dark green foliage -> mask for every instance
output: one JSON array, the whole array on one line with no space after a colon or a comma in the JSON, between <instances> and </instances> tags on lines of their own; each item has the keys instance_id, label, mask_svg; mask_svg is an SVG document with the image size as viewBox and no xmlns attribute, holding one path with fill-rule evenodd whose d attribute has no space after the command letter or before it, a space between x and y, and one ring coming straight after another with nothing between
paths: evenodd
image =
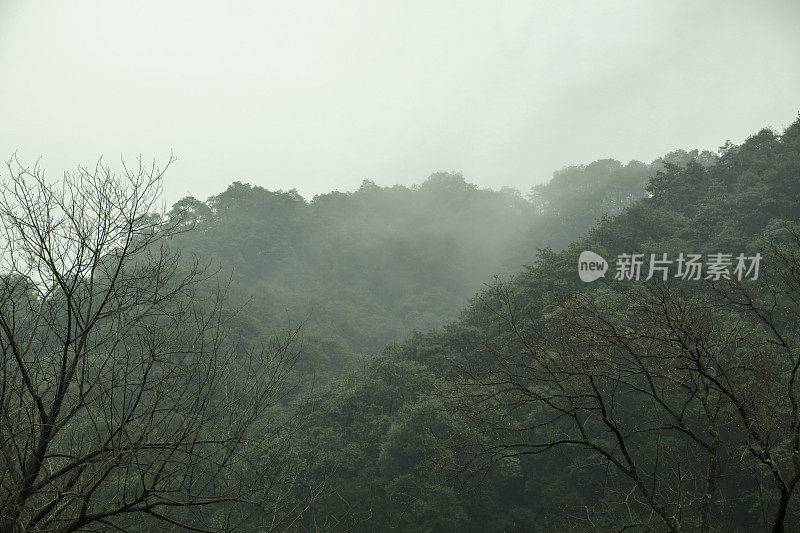
<instances>
[{"instance_id":1,"label":"dark green foliage","mask_svg":"<svg viewBox=\"0 0 800 533\"><path fill-rule=\"evenodd\" d=\"M507 327L491 311L498 302L490 275L499 273L506 286L531 326L548 327L553 321L553 302L570 291L597 291L597 286L580 283L575 271L578 253L589 248L609 259L622 252L756 252L779 220L800 221L800 120L780 135L765 129L738 146L727 144L718 153L676 151L650 164L604 160L560 170L548 184L534 187L527 199L507 188L499 192L477 189L457 174L439 173L417 187L380 187L367 180L355 193L330 193L306 202L294 192L272 192L238 183L208 202L209 212L189 198L183 201L197 227L179 245L232 267L236 293L253 303L259 328L268 329L307 317L305 357L298 362L302 382L292 407L311 413L296 440L295 460L304 466L298 493L323 480L328 488L296 525L301 531L337 527L344 530L483 531L619 530L642 511L621 505L626 494L609 488L626 486L623 478L600 467L580 449L557 449L541 455L512 456L477 476L455 476L460 466L457 445L491 442L490 436L472 433L472 424L453 410L453 376L485 347L505 338ZM761 511L776 504L765 491L763 506L751 479L735 477L724 480L725 512L714 516L720 531L764 527ZM468 301L486 281L491 285Z\"/></svg>"},{"instance_id":2,"label":"dark green foliage","mask_svg":"<svg viewBox=\"0 0 800 533\"><path fill-rule=\"evenodd\" d=\"M438 172L416 187L380 187L366 180L356 193L324 193L307 202L294 191L275 192L237 182L205 203L190 197L177 202L169 215L195 227L180 239L177 246L231 269L236 290L256 304L262 324L267 328L284 325L285 320L306 321L314 334L334 339L352 353L374 353L390 341L401 339L415 329L428 329L454 319L470 297L497 272L512 273L534 258L537 246L562 246L592 227L600 216L615 213L643 194L646 181L661 165L660 160L651 165L604 160L581 168L575 167L559 172L548 186L534 188L536 201L529 201L512 188L494 191L468 184L460 174ZM581 215L565 224L570 214Z\"/></svg>"}]
</instances>

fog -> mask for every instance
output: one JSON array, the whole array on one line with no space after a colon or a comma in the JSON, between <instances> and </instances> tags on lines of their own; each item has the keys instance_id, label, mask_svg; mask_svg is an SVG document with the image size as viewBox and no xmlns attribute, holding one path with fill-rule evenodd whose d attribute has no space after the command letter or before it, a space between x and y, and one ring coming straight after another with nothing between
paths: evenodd
<instances>
[{"instance_id":1,"label":"fog","mask_svg":"<svg viewBox=\"0 0 800 533\"><path fill-rule=\"evenodd\" d=\"M800 1L539 1L133 2L0 0L0 164L0 269L0 532L89 531L424 532L800 531L800 31Z\"/></svg>"},{"instance_id":2,"label":"fog","mask_svg":"<svg viewBox=\"0 0 800 533\"><path fill-rule=\"evenodd\" d=\"M366 177L381 185L418 183L434 171L459 171L478 186L527 190L564 166L609 157L649 161L675 148L715 149L728 138L738 143L764 125L780 130L794 120L800 107L800 35L797 31L800 3L782 2L504 2L236 2L0 2L0 153L5 159L16 150L25 162L39 158L51 176L102 156L112 163L139 155L164 161L173 150L178 159L166 181L168 202L189 194L206 199L237 179L272 189L296 189L307 198L331 190L354 190Z\"/></svg>"}]
</instances>

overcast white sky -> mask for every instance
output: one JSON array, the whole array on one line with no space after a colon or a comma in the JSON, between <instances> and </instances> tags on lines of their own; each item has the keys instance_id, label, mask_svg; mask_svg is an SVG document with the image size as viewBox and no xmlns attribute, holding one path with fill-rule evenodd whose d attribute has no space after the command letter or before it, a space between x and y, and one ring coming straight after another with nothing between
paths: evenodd
<instances>
[{"instance_id":1,"label":"overcast white sky","mask_svg":"<svg viewBox=\"0 0 800 533\"><path fill-rule=\"evenodd\" d=\"M103 156L112 163L139 155L164 161L172 149L178 158L166 181L168 202L189 194L206 199L237 179L273 189L297 189L306 197L333 189L353 190L367 177L382 185L418 183L434 171L457 170L480 186L512 186L524 191L548 179L555 169L604 157L650 160L675 148L715 149L727 139L739 142L765 125L782 130L800 111L800 1L589 1L445 2L425 0L306 2L91 1L31 2L0 0L0 155L5 161L15 149L24 162L40 158L50 177Z\"/></svg>"}]
</instances>

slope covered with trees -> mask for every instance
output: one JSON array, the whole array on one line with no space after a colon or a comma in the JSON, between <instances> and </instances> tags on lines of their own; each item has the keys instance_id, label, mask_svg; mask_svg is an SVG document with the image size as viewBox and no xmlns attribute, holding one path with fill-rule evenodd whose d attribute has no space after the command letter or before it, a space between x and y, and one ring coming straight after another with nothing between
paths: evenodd
<instances>
[{"instance_id":1,"label":"slope covered with trees","mask_svg":"<svg viewBox=\"0 0 800 533\"><path fill-rule=\"evenodd\" d=\"M263 327L285 326L286 321L305 322L306 351L323 373L345 363L353 354L370 354L418 329L426 330L454 319L472 295L497 274L512 274L534 259L539 247L561 248L593 226L598 217L615 213L646 194L645 187L650 177L667 164L683 165L694 159L711 160L714 155L677 151L649 164L606 160L558 171L548 184L534 187L526 197L514 189L480 189L456 173L437 173L415 187L380 187L366 180L356 192L320 194L308 202L294 191L273 191L237 182L205 203L188 196L173 206L171 217L194 229L177 240L181 249L217 263L233 277L233 289L252 304Z\"/></svg>"},{"instance_id":2,"label":"slope covered with trees","mask_svg":"<svg viewBox=\"0 0 800 533\"><path fill-rule=\"evenodd\" d=\"M19 166L0 203L10 240L0 310L5 375L0 422L0 515L7 530L113 528L402 531L793 530L800 522L796 488L800 482L800 327L800 119L780 134L764 129L739 146L728 143L717 154L677 151L649 164L605 160L564 169L525 196L510 189L482 191L457 174L437 173L416 187L379 187L368 180L354 193L329 193L307 201L294 192L273 192L237 182L207 202L185 197L164 217L152 213L162 170L115 177L102 165L50 187L35 168ZM614 279L615 267L594 284L580 281L575 268L584 249L605 257L725 253L763 259L759 279Z\"/></svg>"},{"instance_id":3,"label":"slope covered with trees","mask_svg":"<svg viewBox=\"0 0 800 533\"><path fill-rule=\"evenodd\" d=\"M799 523L795 490L798 478L798 396L794 383L798 362L798 282L800 270L800 124L799 120L780 134L764 129L739 146L726 144L716 157L691 157L679 164L667 164L647 183L647 195L597 224L591 231L562 250L542 249L536 262L514 277L492 284L472 299L457 321L386 348L356 369L311 393L306 399L315 407L298 446L298 461L308 466L305 479L326 479L329 492L304 517L304 528L330 523L365 531L395 527L410 531L519 531L648 529L722 531L791 530ZM578 254L590 249L610 259L621 253L760 253L764 256L760 280L747 282L674 281L581 283L576 272Z\"/></svg>"}]
</instances>

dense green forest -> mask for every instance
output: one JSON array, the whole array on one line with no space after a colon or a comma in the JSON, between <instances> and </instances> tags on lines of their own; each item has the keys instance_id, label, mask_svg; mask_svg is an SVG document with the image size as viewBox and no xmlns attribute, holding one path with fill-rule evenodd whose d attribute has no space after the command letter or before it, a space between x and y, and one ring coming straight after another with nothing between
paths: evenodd
<instances>
[{"instance_id":1,"label":"dense green forest","mask_svg":"<svg viewBox=\"0 0 800 533\"><path fill-rule=\"evenodd\" d=\"M682 533L800 533L800 0L748 1L320 1L198 2L189 0L0 2L0 533Z\"/></svg>"},{"instance_id":2,"label":"dense green forest","mask_svg":"<svg viewBox=\"0 0 800 533\"><path fill-rule=\"evenodd\" d=\"M579 446L516 447L568 429L533 424L541 407L529 393L500 402L495 391L483 398L483 387L528 387L535 375L496 374L521 347L529 346L536 330L556 327L566 296L574 291L601 295L620 290L612 284L583 285L574 272L578 253L586 248L609 258L625 252L754 253L780 221L798 221L798 122L781 134L764 129L739 147L727 143L716 153L678 150L649 164L608 159L557 171L549 182L527 192L480 190L457 173L436 173L416 187L380 187L366 180L357 192L320 195L307 202L295 192L275 192L237 182L205 203L189 197L175 204L172 213L194 229L176 239L181 249L215 261L231 275L236 297L248 301L257 331L302 322L303 345L293 375L295 387L286 402L305 417L292 441L296 499L325 486L294 527L304 530L510 531L612 529L626 527L699 527L698 472L706 472L695 450L674 451L681 439L658 425L630 439L642 468L669 471L678 465L690 473L678 482L664 474L662 493L652 489L675 524L657 514L632 479ZM729 441L720 444L718 481L709 512L714 530L748 529L771 526L776 501L768 474L742 456L742 444L733 430ZM651 410L649 404L628 391L629 409ZM512 309L517 313L512 339L506 326ZM701 298L706 287L687 284ZM607 296L625 310L634 305ZM474 412L486 400L499 402Z\"/></svg>"},{"instance_id":3,"label":"dense green forest","mask_svg":"<svg viewBox=\"0 0 800 533\"><path fill-rule=\"evenodd\" d=\"M567 422L577 408L558 410L532 391L544 384L543 371L530 363L541 332L570 336L573 350L582 345L608 354L632 341L578 328L565 334L564 320L594 307L570 308L578 302L600 302L621 328L644 328L636 307L643 285L581 284L576 274L577 255L591 249L607 258L628 252L754 253L787 236L780 221L800 221L800 121L783 132L760 131L741 145L725 144L717 154L679 151L649 164L608 160L566 168L524 196L514 190L479 190L457 174L435 174L419 186L382 188L366 181L356 193L330 193L306 202L294 192L272 192L238 183L206 203L188 198L175 205L175 214L190 207L193 229L179 245L231 268L236 289L258 309L261 328L308 312L298 391L291 405L308 413L293 441L298 496L322 484L324 488L295 526L301 530L514 531L657 529L749 530L772 527L781 495L778 478L796 483L797 467L785 451L797 429L778 390L770 405L745 404L767 435L754 453L747 452L753 438L736 418L736 397L694 375L684 382L656 371L665 395L654 397L682 412L658 413L653 394L638 398L635 385L597 369L597 385L612 402L623 439L614 444L612 428L587 427L584 444ZM755 314L725 307L712 297L723 289L701 282L674 288L674 297L694 311L714 314L694 318L724 328L735 316L771 347L777 344ZM790 290L776 317L792 361L799 357L793 343L797 331ZM770 388L770 375L738 376L743 394ZM597 405L581 405L582 417L602 419ZM785 518L786 529L798 521L794 499ZM754 298L781 292L753 284ZM715 463L709 468L702 453L713 442ZM707 477L714 480L708 506L703 507ZM560 436L576 444L537 444ZM608 456L593 454L593 442ZM631 463L613 464L631 453ZM645 475L631 477L632 464ZM586 300L568 299L575 292Z\"/></svg>"},{"instance_id":4,"label":"dense green forest","mask_svg":"<svg viewBox=\"0 0 800 533\"><path fill-rule=\"evenodd\" d=\"M457 173L436 173L417 186L380 187L366 180L356 192L320 194L307 203L296 191L271 191L238 182L205 203L189 196L174 204L170 215L192 229L179 237L179 249L215 263L231 278L237 295L255 307L262 327L279 327L290 321L305 323L306 363L323 378L342 369L356 356L374 354L390 342L402 339L415 330L427 330L454 320L472 296L497 275L511 275L535 260L539 247L562 248L589 230L601 216L612 215L646 195L647 180L669 165L685 166L692 160L708 166L716 159L713 153L680 150L648 164L634 161L624 164L610 158L557 171L548 183L534 187L524 195L515 189L481 190Z\"/></svg>"},{"instance_id":5,"label":"dense green forest","mask_svg":"<svg viewBox=\"0 0 800 533\"><path fill-rule=\"evenodd\" d=\"M204 202L189 196L157 215L158 185L165 170L142 166L118 180L103 166L68 176L62 188L51 187L36 168L19 165L0 202L8 238L0 296L0 346L4 355L0 432L0 529L11 531L153 530L432 531L788 531L800 525L795 487L800 483L800 395L794 382L800 366L800 119L781 133L764 128L740 145L727 143L716 153L678 150L647 164L606 159L557 171L551 180L528 191L479 189L457 173L436 173L417 186L381 187L368 180L352 193L331 192L307 201L295 191L272 191L238 182ZM578 256L587 249L609 259L636 252L651 257L726 254L761 258L760 272L752 276L616 278L614 268L593 284L578 279Z\"/></svg>"}]
</instances>

